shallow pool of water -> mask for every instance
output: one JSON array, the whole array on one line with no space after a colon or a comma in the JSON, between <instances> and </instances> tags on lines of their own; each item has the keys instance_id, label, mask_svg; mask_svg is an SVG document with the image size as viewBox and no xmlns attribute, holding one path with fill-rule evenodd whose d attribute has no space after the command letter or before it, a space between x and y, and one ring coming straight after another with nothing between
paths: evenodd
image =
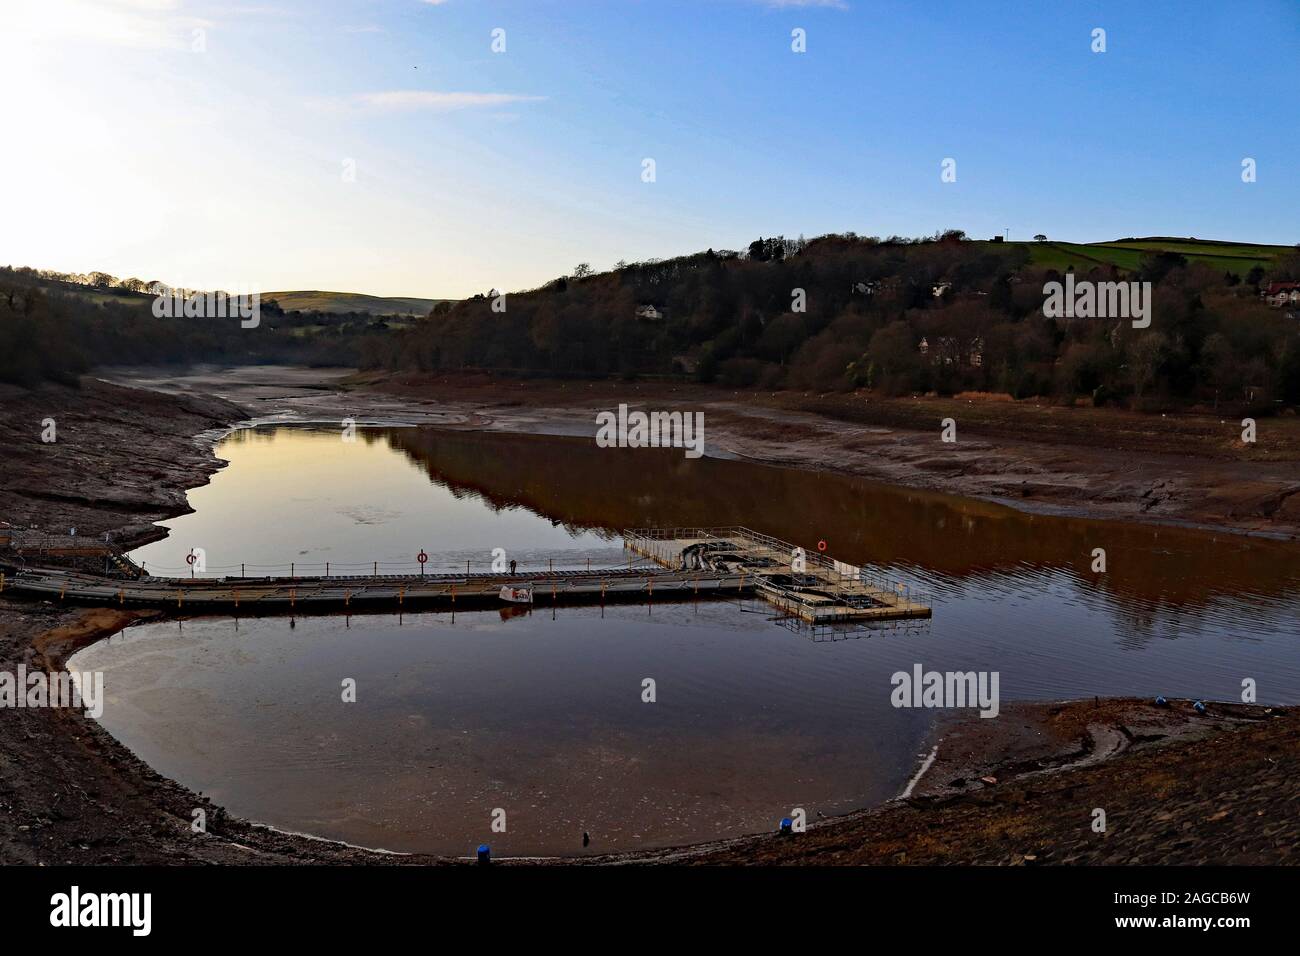
<instances>
[{"instance_id":1,"label":"shallow pool of water","mask_svg":"<svg viewBox=\"0 0 1300 956\"><path fill-rule=\"evenodd\" d=\"M231 464L189 497L195 513L167 522L171 535L134 553L156 573L190 573L184 557L201 548L208 573L314 572L412 569L422 548L432 568L487 570L497 546L525 568L617 565L627 561L614 530L633 526L741 524L875 568L931 589L936 599L932 623L835 640L778 622L769 606L755 600L446 614L196 619L135 627L79 653L70 667L105 671L105 726L161 772L208 794L236 814L282 827L389 849L465 854L482 841L504 854L578 853L586 830L593 852L678 843L767 829L796 807L827 815L892 797L906 784L936 712L893 708L891 674L912 668L999 671L1002 700L1133 694L1240 699L1243 679L1256 680L1261 702L1300 701L1300 551L1295 544L1170 528L1025 515L1004 507L829 475L650 450L599 449L587 440L407 429L373 430L345 443L336 430L276 428L236 432L218 450ZM1106 573L1090 570L1097 547L1106 549ZM343 701L343 682L355 680L356 702ZM493 832L494 811L504 811L506 832ZM655 701L643 700L646 679L654 680Z\"/></svg>"}]
</instances>

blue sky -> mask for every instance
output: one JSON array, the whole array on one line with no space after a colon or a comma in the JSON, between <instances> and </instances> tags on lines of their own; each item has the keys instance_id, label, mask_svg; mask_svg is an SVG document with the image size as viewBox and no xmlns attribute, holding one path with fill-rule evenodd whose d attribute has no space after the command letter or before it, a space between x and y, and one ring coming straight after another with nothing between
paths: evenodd
<instances>
[{"instance_id":1,"label":"blue sky","mask_svg":"<svg viewBox=\"0 0 1300 956\"><path fill-rule=\"evenodd\" d=\"M0 262L129 275L200 287L316 288L437 297L536 286L586 261L597 267L712 248L742 248L759 234L921 234L955 226L975 236L1045 234L1078 242L1157 233L1292 244L1300 240L1300 136L1294 116L1300 59L1300 5L1292 0L1129 2L1115 0L964 2L737 0L364 0L308 3L280 0L17 0L18 11L0 42L0 89L24 147L0 155L0 174L14 189L0 243ZM1242 183L1241 161L1257 160L1257 182ZM939 164L956 159L957 181L942 183ZM793 29L806 30L807 53L791 51ZM1096 27L1106 29L1106 53L1090 51ZM641 181L644 158L656 163L656 182ZM490 50L496 28L505 30L505 53Z\"/></svg>"}]
</instances>

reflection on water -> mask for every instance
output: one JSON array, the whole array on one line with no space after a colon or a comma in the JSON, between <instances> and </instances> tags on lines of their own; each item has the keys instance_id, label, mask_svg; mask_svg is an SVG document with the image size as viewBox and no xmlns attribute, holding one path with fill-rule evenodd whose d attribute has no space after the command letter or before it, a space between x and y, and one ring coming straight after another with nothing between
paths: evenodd
<instances>
[{"instance_id":1,"label":"reflection on water","mask_svg":"<svg viewBox=\"0 0 1300 956\"><path fill-rule=\"evenodd\" d=\"M797 805L832 814L893 796L905 780L926 721L919 712L893 713L886 697L860 685L862 675L913 660L906 645L862 640L832 647L803 643L769 622L766 608L748 601L745 612L726 602L691 604L565 608L504 620L495 613L419 615L304 619L206 620L131 629L79 655L76 666L106 669L105 724L146 761L236 812L271 824L366 845L464 855L482 840L506 854L580 853L582 832L592 834L592 852L671 844L766 829ZM491 812L506 810L507 832L490 832ZM342 679L356 680L356 703L342 703ZM644 678L655 680L655 702L642 701Z\"/></svg>"},{"instance_id":2,"label":"reflection on water","mask_svg":"<svg viewBox=\"0 0 1300 956\"><path fill-rule=\"evenodd\" d=\"M181 569L190 548L203 547L211 574L295 562L369 571L374 561L397 566L424 548L433 568L486 567L496 546L529 567L617 564L625 559L613 530L632 526L742 524L810 547L824 539L835 558L893 569L935 592L935 619L918 634L886 633L821 645L774 625L767 606L756 602L538 610L518 617L493 613L251 620L208 619L135 628L78 654L74 667L105 670L105 725L159 770L211 795L236 813L287 827L389 848L464 853L482 839L504 853L580 852L581 831L592 832L594 852L764 830L796 805L828 814L887 798L902 788L933 714L891 708L889 675L918 662L938 670L998 670L1004 700L1123 694L1239 698L1243 677L1256 679L1261 702L1300 701L1300 548L1291 543L1118 523L1030 516L997 505L887 487L854 479L651 450L599 449L587 440L406 429L364 431L348 444L336 432L277 429L235 432L218 451L232 463L189 497L196 513L169 522L172 535L135 553L154 570ZM340 681L357 679L357 703L341 703ZM1106 549L1108 572L1090 572L1093 548ZM490 833L490 813L506 809L507 833ZM657 702L641 702L642 679L656 680Z\"/></svg>"}]
</instances>

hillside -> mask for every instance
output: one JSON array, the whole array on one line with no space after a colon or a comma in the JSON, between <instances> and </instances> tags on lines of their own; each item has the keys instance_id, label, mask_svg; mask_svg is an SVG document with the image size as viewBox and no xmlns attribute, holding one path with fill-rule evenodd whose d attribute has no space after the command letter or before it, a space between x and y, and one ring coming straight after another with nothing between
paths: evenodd
<instances>
[{"instance_id":1,"label":"hillside","mask_svg":"<svg viewBox=\"0 0 1300 956\"><path fill-rule=\"evenodd\" d=\"M1300 402L1300 326L1290 310L1270 308L1260 297L1262 283L1300 278L1300 249L1160 237L1098 243L972 241L952 231L919 239L827 235L810 240L758 239L743 253L711 250L687 256L629 264L595 275L561 277L538 289L508 294L503 312L484 294L434 310L428 320L365 345L363 367L427 371L475 369L535 376L691 378L735 388L847 391L864 388L889 394L983 392L1155 410L1191 405L1249 407L1263 411ZM1150 282L1149 325L1133 325L1130 314L1075 321L1044 316L1045 288L1068 270L1091 282Z\"/></svg>"},{"instance_id":2,"label":"hillside","mask_svg":"<svg viewBox=\"0 0 1300 956\"><path fill-rule=\"evenodd\" d=\"M0 303L0 380L25 383L66 379L93 365L180 362L329 364L395 371L478 370L533 377L690 379L736 388L848 391L864 388L887 394L982 392L1154 410L1194 405L1272 410L1300 403L1300 326L1292 308L1270 308L1259 293L1269 281L1300 280L1300 248L1173 237L1128 238L1098 243L973 241L957 230L918 239L828 235L812 239L759 238L743 252L711 250L672 259L626 264L604 273L560 277L535 290L509 292L502 312L486 294L459 301L315 291L263 292L261 325L253 332L229 322L182 322L153 318L145 282L96 273L73 275L24 268L0 270L0 280L13 295ZM1060 320L1044 316L1044 289L1068 270L1093 281L1138 280L1153 285L1152 322L1145 328L1126 321Z\"/></svg>"},{"instance_id":3,"label":"hillside","mask_svg":"<svg viewBox=\"0 0 1300 956\"><path fill-rule=\"evenodd\" d=\"M437 303L450 300L409 297L382 297L356 293L320 291L278 291L261 293L263 300L276 300L284 311L308 311L326 313L361 313L373 315L427 315Z\"/></svg>"}]
</instances>

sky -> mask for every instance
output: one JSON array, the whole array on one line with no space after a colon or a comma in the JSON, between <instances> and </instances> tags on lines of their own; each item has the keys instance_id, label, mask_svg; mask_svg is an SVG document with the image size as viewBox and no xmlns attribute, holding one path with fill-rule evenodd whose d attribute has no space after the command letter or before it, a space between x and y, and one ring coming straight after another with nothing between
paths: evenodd
<instances>
[{"instance_id":1,"label":"sky","mask_svg":"<svg viewBox=\"0 0 1300 956\"><path fill-rule=\"evenodd\" d=\"M1151 234L1276 243L1300 243L1300 131L1294 109L1300 84L1300 3L1295 0L985 0L337 0L0 0L0 89L5 131L0 151L0 263L135 277L194 288L317 289L438 298L535 287L588 262L599 272L623 261L744 247L759 235L920 235L958 227L976 238L1048 236L1077 243ZM1245 159L1254 159L1255 182L1242 182ZM955 160L955 182L941 177L947 159ZM1094 52L1096 29L1105 30L1105 52Z\"/></svg>"}]
</instances>

